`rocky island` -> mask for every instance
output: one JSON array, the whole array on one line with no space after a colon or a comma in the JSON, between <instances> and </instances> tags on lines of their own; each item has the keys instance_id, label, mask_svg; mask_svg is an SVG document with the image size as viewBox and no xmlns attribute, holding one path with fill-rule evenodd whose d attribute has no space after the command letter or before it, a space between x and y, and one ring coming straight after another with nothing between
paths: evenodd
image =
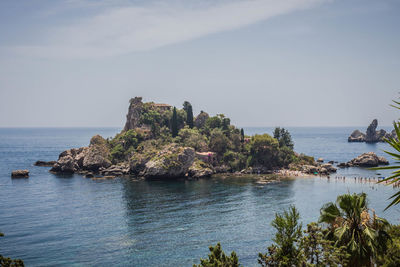
<instances>
[{"instance_id":1,"label":"rocky island","mask_svg":"<svg viewBox=\"0 0 400 267\"><path fill-rule=\"evenodd\" d=\"M282 169L291 169L316 174L316 173L327 174L337 170L330 164L317 163L314 158L293 152L293 143L289 132L282 128L276 128L273 137L267 134L246 136L243 130L231 125L229 118L222 114L211 116L203 110L194 118L191 104L185 101L181 110L166 104L159 104L152 102L143 103L141 97L131 98L124 129L113 138L105 139L98 135L92 137L88 147L74 148L62 152L50 171L54 173L79 173L89 177L96 175L102 175L108 177L131 175L139 177L164 179L169 178L194 177L192 178L208 177L216 173L244 173L248 174L257 173L270 173Z\"/></svg>"},{"instance_id":2,"label":"rocky island","mask_svg":"<svg viewBox=\"0 0 400 267\"><path fill-rule=\"evenodd\" d=\"M385 139L397 137L394 129L391 133L389 133L382 129L378 131L376 130L378 125L378 123L377 119L374 119L368 127L366 133L364 133L358 130L353 131L353 132L348 138L348 142L365 142L370 143L383 142L386 140Z\"/></svg>"},{"instance_id":3,"label":"rocky island","mask_svg":"<svg viewBox=\"0 0 400 267\"><path fill-rule=\"evenodd\" d=\"M368 152L362 154L355 158L347 162L338 164L338 167L376 167L380 165L389 165L389 161L386 158L378 156L373 152Z\"/></svg>"}]
</instances>

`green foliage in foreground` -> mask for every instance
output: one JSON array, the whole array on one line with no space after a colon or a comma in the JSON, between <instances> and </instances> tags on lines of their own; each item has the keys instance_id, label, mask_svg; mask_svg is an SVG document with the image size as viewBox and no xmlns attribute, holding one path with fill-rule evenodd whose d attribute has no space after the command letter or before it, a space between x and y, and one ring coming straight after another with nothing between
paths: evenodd
<instances>
[{"instance_id":1,"label":"green foliage in foreground","mask_svg":"<svg viewBox=\"0 0 400 267\"><path fill-rule=\"evenodd\" d=\"M321 210L320 222L327 223L329 227L330 238L335 241L337 245L345 246L350 256L350 266L372 266L377 256L384 253L389 237L386 231L389 225L387 221L371 213L367 206L367 197L365 193L359 194L346 194L338 196L335 204L331 202L324 205Z\"/></svg>"},{"instance_id":2,"label":"green foliage in foreground","mask_svg":"<svg viewBox=\"0 0 400 267\"><path fill-rule=\"evenodd\" d=\"M19 259L13 259L5 257L0 254L0 266L3 267L23 267L24 265L23 261ZM0 237L3 237L4 235L4 234L0 232Z\"/></svg>"},{"instance_id":3,"label":"green foliage in foreground","mask_svg":"<svg viewBox=\"0 0 400 267\"><path fill-rule=\"evenodd\" d=\"M273 239L274 243L268 247L266 253L259 253L258 262L263 267L271 266L275 267L298 266L374 266L385 266L389 267L400 266L400 225L389 225L385 220L378 217L367 208L366 194L345 194L338 197L336 203L327 203L321 208L320 217L321 224L314 222L307 225L306 229L302 232L302 226L299 221L300 215L296 208L292 206L282 213L277 213L271 225L277 230ZM210 259L221 258L217 255L225 255L218 244L216 248L210 247L211 253L208 260L201 260L202 266L238 266L236 265L211 265L216 261ZM237 259L236 253L232 252L233 257ZM218 252L213 254L214 248ZM238 259L234 264L239 264Z\"/></svg>"},{"instance_id":4,"label":"green foliage in foreground","mask_svg":"<svg viewBox=\"0 0 400 267\"><path fill-rule=\"evenodd\" d=\"M396 152L383 151L394 158L396 164L400 164L400 122L398 121L393 123L396 135L396 136L385 140ZM394 166L389 166L373 168L371 169L376 170L393 170L392 175L379 182L390 182L387 184L400 183L400 165L396 165ZM387 209L394 205L400 204L400 190L398 192L391 196L392 202L385 208ZM396 101L392 101L396 104L391 106L398 109L400 109L400 102Z\"/></svg>"},{"instance_id":5,"label":"green foliage in foreground","mask_svg":"<svg viewBox=\"0 0 400 267\"><path fill-rule=\"evenodd\" d=\"M265 254L259 253L259 262L261 266L276 266L280 265L285 266L295 266L299 265L302 259L300 247L296 245L300 240L302 233L302 225L299 221L300 216L298 212L294 206L291 206L288 211L284 211L283 214L276 214L274 219L272 225L277 231L274 239L272 240L276 243L268 248L268 253Z\"/></svg>"},{"instance_id":6,"label":"green foliage in foreground","mask_svg":"<svg viewBox=\"0 0 400 267\"><path fill-rule=\"evenodd\" d=\"M193 265L193 267L239 267L241 266L238 261L239 261L237 256L235 252L232 252L230 256L227 256L222 249L220 243L218 243L215 247L211 246L209 247L210 253L208 256L208 259L200 259L201 262L200 265Z\"/></svg>"}]
</instances>

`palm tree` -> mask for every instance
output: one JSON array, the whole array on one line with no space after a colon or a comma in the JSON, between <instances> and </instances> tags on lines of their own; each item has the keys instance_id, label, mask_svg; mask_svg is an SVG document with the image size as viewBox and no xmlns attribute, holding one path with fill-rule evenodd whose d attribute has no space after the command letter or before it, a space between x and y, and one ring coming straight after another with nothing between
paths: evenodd
<instances>
[{"instance_id":1,"label":"palm tree","mask_svg":"<svg viewBox=\"0 0 400 267\"><path fill-rule=\"evenodd\" d=\"M321 209L319 222L325 223L329 224L329 238L335 241L335 246L345 246L350 254L350 259L349 266L373 266L374 260L379 252L382 252L385 248L386 242L389 237L385 230L389 226L388 222L384 219L377 217L374 212L367 208L366 193L359 194L345 194L337 197L336 203L331 202L324 205Z\"/></svg>"},{"instance_id":2,"label":"palm tree","mask_svg":"<svg viewBox=\"0 0 400 267\"><path fill-rule=\"evenodd\" d=\"M390 152L385 150L384 152L393 157L396 164L400 164L400 140L399 141L400 133L400 122L394 122L395 136L390 137L384 141L389 144L396 152ZM380 181L381 182L390 182L387 184L400 183L400 165L391 166L372 168L370 169L377 170L382 170L389 169L393 170L392 175ZM400 190L389 198L394 200L385 208L385 210L392 206L392 205L396 205L400 203ZM400 102L396 101L392 101L396 104L391 106L395 108L400 109Z\"/></svg>"}]
</instances>

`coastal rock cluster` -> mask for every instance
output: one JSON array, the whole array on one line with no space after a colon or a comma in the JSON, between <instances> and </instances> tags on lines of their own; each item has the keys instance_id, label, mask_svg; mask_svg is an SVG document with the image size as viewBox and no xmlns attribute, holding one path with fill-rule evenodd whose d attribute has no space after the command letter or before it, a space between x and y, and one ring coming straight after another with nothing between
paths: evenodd
<instances>
[{"instance_id":1,"label":"coastal rock cluster","mask_svg":"<svg viewBox=\"0 0 400 267\"><path fill-rule=\"evenodd\" d=\"M310 174L317 174L328 175L328 174L336 172L337 170L331 163L327 163L323 164L322 161L320 164L313 166L315 165L305 165L302 167L302 171L305 173Z\"/></svg>"},{"instance_id":2,"label":"coastal rock cluster","mask_svg":"<svg viewBox=\"0 0 400 267\"><path fill-rule=\"evenodd\" d=\"M376 167L380 165L387 165L389 164L388 160L383 157L381 157L377 156L374 152L367 152L369 153L364 153L357 157L351 160L346 163L341 163L337 166L340 167Z\"/></svg>"},{"instance_id":3,"label":"coastal rock cluster","mask_svg":"<svg viewBox=\"0 0 400 267\"><path fill-rule=\"evenodd\" d=\"M91 143L89 147L74 148L61 153L59 158L50 171L56 173L76 173L85 174L87 178L92 178L96 174L104 175L108 177L113 176L121 176L131 174L147 178L167 178L190 177L198 178L203 177L207 177L215 173L212 165L206 163L196 158L194 149L189 147L178 147L172 144L167 146L163 149L156 153L149 155L138 153L134 155L129 163L125 162L113 165L108 159L108 151L103 147L98 144ZM96 140L100 140L100 136L95 136Z\"/></svg>"},{"instance_id":4,"label":"coastal rock cluster","mask_svg":"<svg viewBox=\"0 0 400 267\"><path fill-rule=\"evenodd\" d=\"M100 136L96 135L91 139L89 147L73 148L65 151L60 154L58 159L50 170L51 172L58 173L70 173L86 171L90 171L97 172L102 169L105 169L111 166L110 160L108 159L109 155L109 151L106 145L106 140Z\"/></svg>"},{"instance_id":5,"label":"coastal rock cluster","mask_svg":"<svg viewBox=\"0 0 400 267\"><path fill-rule=\"evenodd\" d=\"M368 127L366 133L364 133L359 130L355 130L348 138L348 142L367 142L369 143L382 142L386 139L391 138L397 138L397 136L394 129L391 133L389 133L382 129L377 131L378 122L375 118Z\"/></svg>"},{"instance_id":6,"label":"coastal rock cluster","mask_svg":"<svg viewBox=\"0 0 400 267\"><path fill-rule=\"evenodd\" d=\"M142 102L142 97L134 97L130 101L124 129L113 138L105 139L99 135L92 137L89 146L70 149L62 152L56 162L36 161L35 166L51 166L50 172L61 174L68 173L79 173L88 178L102 178L97 175L109 178L128 175L152 179L181 178L185 177L190 178L208 177L215 173L262 174L273 173L285 168L312 174L327 174L337 171L331 163L324 164L322 159L315 161L313 157L295 153L289 132L282 128L275 129L274 137L266 134L249 137L244 135L244 131L230 124L230 119L221 113L212 117L202 110L197 116L193 116L191 104L185 101L181 110L166 104L150 102Z\"/></svg>"}]
</instances>

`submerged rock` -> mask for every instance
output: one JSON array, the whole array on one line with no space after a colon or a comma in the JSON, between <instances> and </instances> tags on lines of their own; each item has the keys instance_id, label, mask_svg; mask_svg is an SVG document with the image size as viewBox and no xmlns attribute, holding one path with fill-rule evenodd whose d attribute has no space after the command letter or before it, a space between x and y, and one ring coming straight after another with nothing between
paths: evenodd
<instances>
[{"instance_id":1,"label":"submerged rock","mask_svg":"<svg viewBox=\"0 0 400 267\"><path fill-rule=\"evenodd\" d=\"M43 161L39 160L35 162L34 165L35 166L47 167L51 167L57 162L55 161Z\"/></svg>"},{"instance_id":2,"label":"submerged rock","mask_svg":"<svg viewBox=\"0 0 400 267\"><path fill-rule=\"evenodd\" d=\"M14 170L13 172L12 170L11 177L14 178L28 178L29 176L29 170Z\"/></svg>"}]
</instances>

